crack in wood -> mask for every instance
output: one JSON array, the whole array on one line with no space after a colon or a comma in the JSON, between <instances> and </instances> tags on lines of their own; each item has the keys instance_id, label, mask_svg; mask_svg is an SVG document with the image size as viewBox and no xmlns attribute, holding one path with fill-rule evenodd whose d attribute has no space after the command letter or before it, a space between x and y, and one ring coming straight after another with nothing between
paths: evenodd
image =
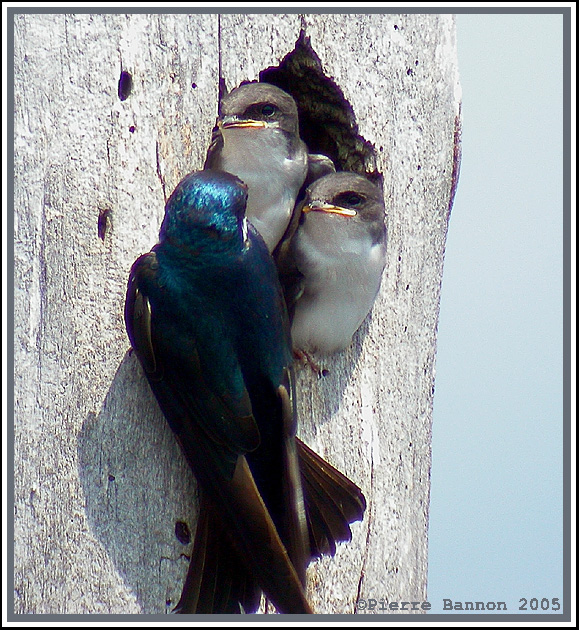
<instances>
[{"instance_id":1,"label":"crack in wood","mask_svg":"<svg viewBox=\"0 0 579 630\"><path fill-rule=\"evenodd\" d=\"M161 171L160 159L159 148L159 143L160 142L156 141L156 172L162 187L165 204L167 203L166 185Z\"/></svg>"}]
</instances>

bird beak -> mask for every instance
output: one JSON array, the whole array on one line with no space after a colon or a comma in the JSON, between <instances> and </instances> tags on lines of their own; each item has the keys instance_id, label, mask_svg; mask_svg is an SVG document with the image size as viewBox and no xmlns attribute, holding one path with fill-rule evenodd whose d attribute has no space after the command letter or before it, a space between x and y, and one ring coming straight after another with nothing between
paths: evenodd
<instances>
[{"instance_id":1,"label":"bird beak","mask_svg":"<svg viewBox=\"0 0 579 630\"><path fill-rule=\"evenodd\" d=\"M237 128L264 128L269 126L267 122L263 121L251 120L241 120L234 116L227 116L217 122L220 129Z\"/></svg>"},{"instance_id":2,"label":"bird beak","mask_svg":"<svg viewBox=\"0 0 579 630\"><path fill-rule=\"evenodd\" d=\"M336 214L347 217L353 217L357 215L357 211L351 209L333 205L327 203L313 201L303 207L302 210L305 214L312 211L326 212L324 213Z\"/></svg>"}]
</instances>

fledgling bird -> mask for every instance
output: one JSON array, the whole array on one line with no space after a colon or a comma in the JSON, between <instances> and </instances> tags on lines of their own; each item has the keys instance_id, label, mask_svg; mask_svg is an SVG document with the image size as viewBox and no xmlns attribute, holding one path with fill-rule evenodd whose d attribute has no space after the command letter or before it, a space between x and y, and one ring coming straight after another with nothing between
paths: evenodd
<instances>
[{"instance_id":1,"label":"fledgling bird","mask_svg":"<svg viewBox=\"0 0 579 630\"><path fill-rule=\"evenodd\" d=\"M344 349L350 344L352 337L370 310L378 293L386 258L387 234L385 224L385 209L382 190L362 176L351 172L338 172L321 178L312 183L306 192L297 229L288 247L289 257L294 268L294 280L289 295L289 305L292 322L291 332L294 349L308 353L331 353Z\"/></svg>"},{"instance_id":2,"label":"fledgling bird","mask_svg":"<svg viewBox=\"0 0 579 630\"><path fill-rule=\"evenodd\" d=\"M248 187L247 217L264 239L271 253L282 237L292 216L297 196L308 172L308 150L299 135L298 112L294 99L282 89L268 83L250 83L237 87L221 100L218 120L207 156L204 168L225 171L238 176Z\"/></svg>"},{"instance_id":3,"label":"fledgling bird","mask_svg":"<svg viewBox=\"0 0 579 630\"><path fill-rule=\"evenodd\" d=\"M304 593L305 569L311 557L335 552L335 542L351 539L349 523L362 518L366 503L360 489L296 438L296 419L289 325L275 266L262 239L245 217L247 187L232 174L204 171L188 175L176 188L167 203L158 245L135 261L130 273L125 309L125 319L130 341L165 417L177 437L199 483L200 511L188 576L176 611L183 613L228 613L255 612L263 590L281 613L312 613Z\"/></svg>"}]
</instances>

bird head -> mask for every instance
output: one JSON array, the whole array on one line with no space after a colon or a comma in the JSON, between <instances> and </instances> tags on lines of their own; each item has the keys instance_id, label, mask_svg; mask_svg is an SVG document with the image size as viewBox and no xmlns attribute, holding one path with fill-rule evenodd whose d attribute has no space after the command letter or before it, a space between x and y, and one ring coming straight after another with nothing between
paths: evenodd
<instances>
[{"instance_id":1,"label":"bird head","mask_svg":"<svg viewBox=\"0 0 579 630\"><path fill-rule=\"evenodd\" d=\"M223 132L229 129L245 129L249 130L270 129L278 129L292 135L298 135L298 112L294 99L288 94L276 86L265 83L249 83L236 88L222 100L220 107L220 114L218 120L218 125Z\"/></svg>"},{"instance_id":2,"label":"bird head","mask_svg":"<svg viewBox=\"0 0 579 630\"><path fill-rule=\"evenodd\" d=\"M353 232L364 231L369 232L375 241L381 240L384 236L384 223L385 211L383 195L380 189L364 177L355 173L342 171L330 174L315 181L307 189L302 208L301 223L307 225L309 215L317 222L323 223L326 229L334 226L335 222L340 222L341 228L336 223L336 229Z\"/></svg>"},{"instance_id":3,"label":"bird head","mask_svg":"<svg viewBox=\"0 0 579 630\"><path fill-rule=\"evenodd\" d=\"M165 215L160 232L160 241L169 240L177 244L190 245L204 237L217 241L230 241L244 229L247 197L247 186L237 177L225 172L206 170L192 173L186 176L177 186L167 202L165 210Z\"/></svg>"}]
</instances>

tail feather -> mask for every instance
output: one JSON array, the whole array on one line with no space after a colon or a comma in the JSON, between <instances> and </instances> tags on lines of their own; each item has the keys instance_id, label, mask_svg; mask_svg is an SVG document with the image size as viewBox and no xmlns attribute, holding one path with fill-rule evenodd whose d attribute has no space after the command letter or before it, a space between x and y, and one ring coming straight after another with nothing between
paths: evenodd
<instances>
[{"instance_id":1,"label":"tail feather","mask_svg":"<svg viewBox=\"0 0 579 630\"><path fill-rule=\"evenodd\" d=\"M261 590L241 562L212 507L202 494L200 504L199 517L189 569L180 600L173 612L183 614L231 614L254 613L260 605Z\"/></svg>"},{"instance_id":2,"label":"tail feather","mask_svg":"<svg viewBox=\"0 0 579 630\"><path fill-rule=\"evenodd\" d=\"M173 612L184 614L230 614L253 613L258 609L261 598L261 590L240 559L239 555L225 531L220 518L207 498L201 492L200 511L189 570L180 600ZM362 520L366 505L366 500L360 488L297 438L296 442L303 487L304 499L310 542L310 556L314 558L327 554L334 556L337 543L351 540L350 523Z\"/></svg>"},{"instance_id":3,"label":"tail feather","mask_svg":"<svg viewBox=\"0 0 579 630\"><path fill-rule=\"evenodd\" d=\"M324 554L335 555L336 543L351 540L350 523L362 520L366 505L365 497L359 487L298 439L297 443L304 490L304 498L310 536L311 557L319 557Z\"/></svg>"}]
</instances>

